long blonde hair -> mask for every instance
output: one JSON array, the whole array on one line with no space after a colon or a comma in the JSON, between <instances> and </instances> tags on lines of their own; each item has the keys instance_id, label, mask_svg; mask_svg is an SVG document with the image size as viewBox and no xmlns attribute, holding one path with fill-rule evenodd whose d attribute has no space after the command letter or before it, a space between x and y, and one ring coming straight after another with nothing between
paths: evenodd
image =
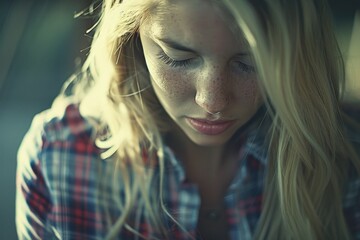
<instances>
[{"instance_id":1,"label":"long blonde hair","mask_svg":"<svg viewBox=\"0 0 360 240\"><path fill-rule=\"evenodd\" d=\"M262 214L255 233L254 239L350 239L342 210L342 198L348 169L351 163L360 171L359 157L344 134L342 112L340 108L344 84L343 67L340 53L331 28L331 22L325 0L257 0L251 1L225 0L225 8L230 11L251 47L259 76L259 82L268 110L272 117L272 124L269 135L268 169ZM136 233L126 221L137 201L145 207L148 220L155 229L166 237L167 231L163 225L162 220L164 215L177 222L167 211L162 202L162 189L164 165L162 133L167 130L168 119L151 88L138 34L139 26L161 7L164 1L146 0L104 0L89 56L83 68L83 72L89 72L94 90L85 95L85 99L95 99L102 110L102 122L108 134L99 138L98 145L106 150L103 155L104 159L113 155L117 159L119 173L123 179L126 198L119 205L123 213L109 234L109 238L115 237L117 232L124 227ZM154 176L152 170L154 165L160 166L159 178ZM86 111L93 106L85 101L81 108ZM145 151L149 157L146 162L142 157Z\"/></svg>"},{"instance_id":2,"label":"long blonde hair","mask_svg":"<svg viewBox=\"0 0 360 240\"><path fill-rule=\"evenodd\" d=\"M354 164L359 172L359 158L354 149L344 135L342 112L340 108L344 87L343 64L340 52L332 29L326 1L321 0L314 1L310 0L294 1L281 0L273 1L235 1L226 1L240 25L252 48L258 69L260 84L266 97L268 108L272 115L273 121L269 151L269 166L264 206L261 218L257 227L256 238L263 239L350 239L342 209L343 190L350 164Z\"/></svg>"}]
</instances>

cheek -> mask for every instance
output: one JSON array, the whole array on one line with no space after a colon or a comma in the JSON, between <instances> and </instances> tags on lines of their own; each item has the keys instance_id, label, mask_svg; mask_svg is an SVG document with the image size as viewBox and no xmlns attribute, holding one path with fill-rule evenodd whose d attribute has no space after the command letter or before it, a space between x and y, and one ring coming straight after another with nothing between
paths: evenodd
<instances>
[{"instance_id":1,"label":"cheek","mask_svg":"<svg viewBox=\"0 0 360 240\"><path fill-rule=\"evenodd\" d=\"M189 76L187 76L181 73L181 71L172 71L166 70L162 68L153 69L153 71L150 71L151 77L152 75L152 80L154 87L158 88L162 93L168 97L173 98L183 98L187 96L188 96L191 91L191 84L189 78Z\"/></svg>"},{"instance_id":2,"label":"cheek","mask_svg":"<svg viewBox=\"0 0 360 240\"><path fill-rule=\"evenodd\" d=\"M254 104L252 103L257 103L261 97L260 98L260 93L256 77L250 77L244 78L240 80L239 79L236 81L237 89L237 98L242 102L249 103Z\"/></svg>"}]
</instances>

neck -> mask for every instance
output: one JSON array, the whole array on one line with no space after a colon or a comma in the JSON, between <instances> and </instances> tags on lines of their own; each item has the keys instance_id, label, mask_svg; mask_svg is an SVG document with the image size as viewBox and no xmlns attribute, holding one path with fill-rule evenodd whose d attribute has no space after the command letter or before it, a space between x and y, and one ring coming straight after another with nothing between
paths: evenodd
<instances>
[{"instance_id":1,"label":"neck","mask_svg":"<svg viewBox=\"0 0 360 240\"><path fill-rule=\"evenodd\" d=\"M236 149L230 140L227 144L216 146L201 146L194 143L183 133L176 132L169 135L167 141L169 145L175 153L183 163L187 171L189 170L197 172L198 171L204 171L205 167L207 172L215 173L219 171L225 166L233 159L232 156L234 156Z\"/></svg>"}]
</instances>

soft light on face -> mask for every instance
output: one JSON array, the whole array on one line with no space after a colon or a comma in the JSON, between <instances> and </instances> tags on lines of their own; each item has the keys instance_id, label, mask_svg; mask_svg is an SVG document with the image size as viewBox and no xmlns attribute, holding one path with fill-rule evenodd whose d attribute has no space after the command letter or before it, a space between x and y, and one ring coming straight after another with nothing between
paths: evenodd
<instances>
[{"instance_id":1,"label":"soft light on face","mask_svg":"<svg viewBox=\"0 0 360 240\"><path fill-rule=\"evenodd\" d=\"M248 47L229 29L228 25L219 10L206 1L198 0L182 0L167 6L170 11L162 11L152 17L140 27L140 34L147 66L151 77L151 81L155 92L161 103L169 115L191 141L201 146L220 145L225 144L241 126L245 124L256 112L261 104L261 99L258 88L254 64L251 58ZM220 112L220 119L215 121L210 113Z\"/></svg>"}]
</instances>

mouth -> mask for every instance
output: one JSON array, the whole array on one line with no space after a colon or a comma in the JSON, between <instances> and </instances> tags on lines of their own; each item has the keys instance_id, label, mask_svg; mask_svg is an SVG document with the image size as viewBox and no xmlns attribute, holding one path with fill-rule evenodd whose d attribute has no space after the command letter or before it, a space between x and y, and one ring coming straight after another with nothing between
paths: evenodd
<instances>
[{"instance_id":1,"label":"mouth","mask_svg":"<svg viewBox=\"0 0 360 240\"><path fill-rule=\"evenodd\" d=\"M235 123L235 121L234 120L228 121L212 121L205 119L186 118L188 122L194 129L200 133L207 135L217 135L222 133L226 131L229 127Z\"/></svg>"}]
</instances>

